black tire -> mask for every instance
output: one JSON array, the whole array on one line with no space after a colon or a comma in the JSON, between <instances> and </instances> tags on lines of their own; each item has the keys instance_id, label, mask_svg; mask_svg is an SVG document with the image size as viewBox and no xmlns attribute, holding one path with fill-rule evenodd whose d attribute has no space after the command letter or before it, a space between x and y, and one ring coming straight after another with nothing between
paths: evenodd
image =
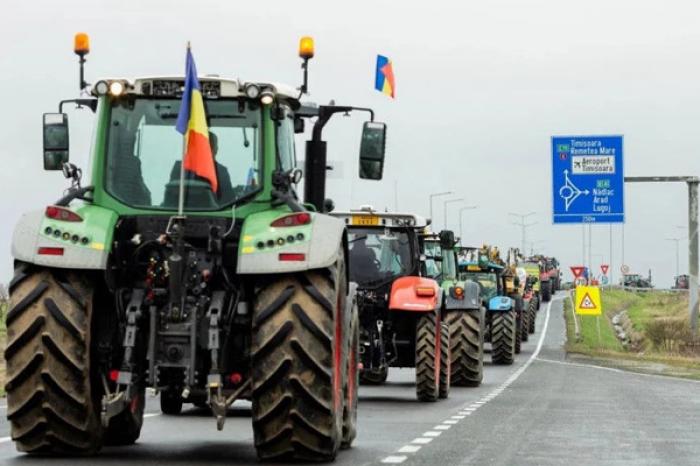
<instances>
[{"instance_id":1,"label":"black tire","mask_svg":"<svg viewBox=\"0 0 700 466\"><path fill-rule=\"evenodd\" d=\"M466 386L475 387L480 385L483 379L484 334L482 330L482 310L464 311L452 312L447 315L451 331L450 337L451 375L451 384L457 386Z\"/></svg>"},{"instance_id":2,"label":"black tire","mask_svg":"<svg viewBox=\"0 0 700 466\"><path fill-rule=\"evenodd\" d=\"M99 392L92 388L97 386L91 366L91 347L94 288L87 276L73 272L20 265L10 285L10 303L6 321L8 344L4 354L7 364L7 417L11 423L11 435L19 451L31 453L58 454L93 454L101 448L103 435L99 410Z\"/></svg>"},{"instance_id":3,"label":"black tire","mask_svg":"<svg viewBox=\"0 0 700 466\"><path fill-rule=\"evenodd\" d=\"M418 401L433 402L438 399L439 393L440 351L439 343L440 339L439 325L437 311L423 313L418 317L416 325L415 365L416 371L416 390Z\"/></svg>"},{"instance_id":4,"label":"black tire","mask_svg":"<svg viewBox=\"0 0 700 466\"><path fill-rule=\"evenodd\" d=\"M523 307L520 312L521 312L521 319L520 336L521 342L527 342L529 338L530 318L530 307L531 303L529 300L526 308L524 305L524 300L523 302Z\"/></svg>"},{"instance_id":5,"label":"black tire","mask_svg":"<svg viewBox=\"0 0 700 466\"><path fill-rule=\"evenodd\" d=\"M491 336L492 348L492 363L500 365L510 365L514 363L516 332L516 320L515 311L510 311L506 312L492 312Z\"/></svg>"},{"instance_id":6,"label":"black tire","mask_svg":"<svg viewBox=\"0 0 700 466\"><path fill-rule=\"evenodd\" d=\"M381 368L365 369L360 372L359 380L362 385L380 385L386 382L388 375L388 367L385 366Z\"/></svg>"},{"instance_id":7,"label":"black tire","mask_svg":"<svg viewBox=\"0 0 700 466\"><path fill-rule=\"evenodd\" d=\"M549 302L551 299L551 285L549 281L547 282L542 282L541 287L542 298L542 302Z\"/></svg>"},{"instance_id":8,"label":"black tire","mask_svg":"<svg viewBox=\"0 0 700 466\"><path fill-rule=\"evenodd\" d=\"M358 397L359 375L358 365L359 357L359 336L360 332L359 323L359 317L357 307L353 305L350 329L350 338L348 352L347 375L345 379L345 387L344 391L345 405L343 413L343 436L341 448L345 449L349 448L356 437L357 431L357 409Z\"/></svg>"},{"instance_id":9,"label":"black tire","mask_svg":"<svg viewBox=\"0 0 700 466\"><path fill-rule=\"evenodd\" d=\"M167 389L160 392L160 407L163 414L168 415L178 415L182 412L183 404L183 399L179 390L171 389Z\"/></svg>"},{"instance_id":10,"label":"black tire","mask_svg":"<svg viewBox=\"0 0 700 466\"><path fill-rule=\"evenodd\" d=\"M104 444L110 446L124 446L134 444L139 437L143 423L143 417L145 405L145 387L141 387L137 396L127 409L118 415L110 419L109 425L105 431L104 436Z\"/></svg>"},{"instance_id":11,"label":"black tire","mask_svg":"<svg viewBox=\"0 0 700 466\"><path fill-rule=\"evenodd\" d=\"M252 414L255 445L259 459L288 459L318 461L329 461L334 459L341 445L344 407L343 392L346 360L347 356L342 337L348 329L343 327L345 299L339 299L347 290L344 261L342 255L335 265L327 269L279 276L258 290L254 310L252 344Z\"/></svg>"},{"instance_id":12,"label":"black tire","mask_svg":"<svg viewBox=\"0 0 700 466\"><path fill-rule=\"evenodd\" d=\"M521 349L522 321L521 316L522 318L522 313L516 313L515 332L515 343L514 348L515 354L521 354Z\"/></svg>"},{"instance_id":13,"label":"black tire","mask_svg":"<svg viewBox=\"0 0 700 466\"><path fill-rule=\"evenodd\" d=\"M440 361L439 390L439 398L444 399L448 398L451 384L451 369L450 346L450 327L446 322L441 325Z\"/></svg>"},{"instance_id":14,"label":"black tire","mask_svg":"<svg viewBox=\"0 0 700 466\"><path fill-rule=\"evenodd\" d=\"M529 315L528 330L528 334L534 334L536 329L537 305L537 301L535 297L533 297L528 308Z\"/></svg>"}]
</instances>

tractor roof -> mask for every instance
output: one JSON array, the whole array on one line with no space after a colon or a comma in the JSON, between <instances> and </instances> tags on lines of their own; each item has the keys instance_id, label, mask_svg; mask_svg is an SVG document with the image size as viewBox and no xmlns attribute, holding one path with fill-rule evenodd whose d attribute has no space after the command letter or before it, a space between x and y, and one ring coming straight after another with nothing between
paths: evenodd
<instances>
[{"instance_id":1,"label":"tractor roof","mask_svg":"<svg viewBox=\"0 0 700 466\"><path fill-rule=\"evenodd\" d=\"M360 227L397 228L403 228L422 229L429 225L429 221L425 217L410 213L401 213L379 212L375 210L370 206L364 206L359 209L347 211L334 211L329 214L333 216L341 219L349 226Z\"/></svg>"},{"instance_id":2,"label":"tractor roof","mask_svg":"<svg viewBox=\"0 0 700 466\"><path fill-rule=\"evenodd\" d=\"M261 90L270 89L278 96L285 99L299 100L300 91L294 87L286 84L271 82L252 81L248 82L239 80L235 78L227 78L210 75L198 77L204 97L216 98L221 97L237 97L246 96L245 91L248 86L255 85ZM96 80L92 86L91 92L96 94L95 85L102 80L107 82L120 81L126 85L126 93L131 94L150 96L181 96L185 78L181 75L170 75L166 76L155 76L131 78L105 78Z\"/></svg>"}]
</instances>

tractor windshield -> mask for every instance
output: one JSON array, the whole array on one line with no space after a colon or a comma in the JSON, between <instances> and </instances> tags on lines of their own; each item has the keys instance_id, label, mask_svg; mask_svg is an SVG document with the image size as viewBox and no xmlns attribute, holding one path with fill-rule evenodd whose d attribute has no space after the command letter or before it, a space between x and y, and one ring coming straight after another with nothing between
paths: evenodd
<instances>
[{"instance_id":1,"label":"tractor windshield","mask_svg":"<svg viewBox=\"0 0 700 466\"><path fill-rule=\"evenodd\" d=\"M473 273L471 272L466 274L466 279L476 282L480 286L482 299L486 300L486 301L498 295L497 276L493 273Z\"/></svg>"},{"instance_id":2,"label":"tractor windshield","mask_svg":"<svg viewBox=\"0 0 700 466\"><path fill-rule=\"evenodd\" d=\"M405 232L371 228L356 229L349 229L350 280L362 285L378 285L384 282L411 272L414 266L409 235Z\"/></svg>"},{"instance_id":3,"label":"tractor windshield","mask_svg":"<svg viewBox=\"0 0 700 466\"><path fill-rule=\"evenodd\" d=\"M180 170L183 153L183 136L175 130L175 125L181 103L179 99L158 99L127 96L111 102L106 147L105 188L113 196L128 205L140 208L175 210L178 205L180 182ZM250 104L234 99L205 100L210 145L214 156L218 189L213 191L210 181L186 170L184 180L185 210L220 210L258 191L260 184L261 159L260 155L261 119L259 108L251 108Z\"/></svg>"}]
</instances>

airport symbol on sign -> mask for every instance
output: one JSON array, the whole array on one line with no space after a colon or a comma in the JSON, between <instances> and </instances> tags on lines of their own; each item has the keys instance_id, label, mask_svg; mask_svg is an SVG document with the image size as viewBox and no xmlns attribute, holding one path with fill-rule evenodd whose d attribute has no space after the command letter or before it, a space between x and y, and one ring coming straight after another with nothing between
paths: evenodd
<instances>
[{"instance_id":1,"label":"airport symbol on sign","mask_svg":"<svg viewBox=\"0 0 700 466\"><path fill-rule=\"evenodd\" d=\"M579 306L581 309L592 310L598 309L597 308L591 299L589 294L585 294Z\"/></svg>"}]
</instances>

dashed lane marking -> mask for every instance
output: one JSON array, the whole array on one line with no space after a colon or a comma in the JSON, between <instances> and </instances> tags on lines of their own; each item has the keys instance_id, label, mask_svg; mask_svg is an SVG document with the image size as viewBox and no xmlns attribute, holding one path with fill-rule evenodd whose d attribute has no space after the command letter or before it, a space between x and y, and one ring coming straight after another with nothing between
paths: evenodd
<instances>
[{"instance_id":1,"label":"dashed lane marking","mask_svg":"<svg viewBox=\"0 0 700 466\"><path fill-rule=\"evenodd\" d=\"M399 464L403 462L407 459L407 456L388 456L382 460L381 463L390 464Z\"/></svg>"},{"instance_id":2,"label":"dashed lane marking","mask_svg":"<svg viewBox=\"0 0 700 466\"><path fill-rule=\"evenodd\" d=\"M417 444L424 445L430 443L433 439L434 438L422 437L417 437L419 438L415 438L411 443L413 444Z\"/></svg>"},{"instance_id":3,"label":"dashed lane marking","mask_svg":"<svg viewBox=\"0 0 700 466\"><path fill-rule=\"evenodd\" d=\"M0 443L5 443L11 441L11 437L0 437Z\"/></svg>"},{"instance_id":4,"label":"dashed lane marking","mask_svg":"<svg viewBox=\"0 0 700 466\"><path fill-rule=\"evenodd\" d=\"M416 438L407 445L402 446L398 451L400 453L416 453L422 448L418 445L425 445L429 443L440 435L442 430L446 430L468 416L472 414L478 409L494 399L519 378L538 356L542 348L547 331L551 310L552 303L561 299L561 297L549 302L546 311L545 319L536 349L524 363L508 377L508 379L491 392L478 401L473 402L458 409L458 413L443 421L441 425L435 426L433 431L425 432L422 437ZM403 463L409 456L403 456L393 455L388 456L381 460L381 463L396 464Z\"/></svg>"}]
</instances>

